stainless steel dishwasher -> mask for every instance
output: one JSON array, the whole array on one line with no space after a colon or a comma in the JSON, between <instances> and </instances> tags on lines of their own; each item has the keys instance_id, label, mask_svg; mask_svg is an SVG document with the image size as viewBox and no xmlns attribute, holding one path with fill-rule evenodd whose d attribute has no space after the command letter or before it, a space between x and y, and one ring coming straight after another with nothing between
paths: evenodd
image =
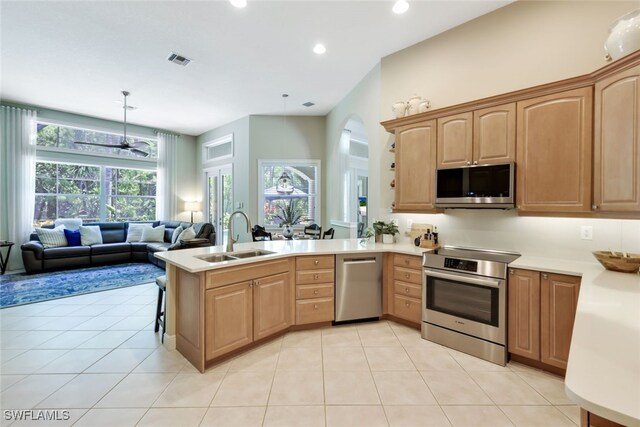
<instances>
[{"instance_id":1,"label":"stainless steel dishwasher","mask_svg":"<svg viewBox=\"0 0 640 427\"><path fill-rule=\"evenodd\" d=\"M382 315L382 254L378 253L354 253L348 254L336 255L336 274L335 321L339 322L351 320L377 318Z\"/></svg>"}]
</instances>

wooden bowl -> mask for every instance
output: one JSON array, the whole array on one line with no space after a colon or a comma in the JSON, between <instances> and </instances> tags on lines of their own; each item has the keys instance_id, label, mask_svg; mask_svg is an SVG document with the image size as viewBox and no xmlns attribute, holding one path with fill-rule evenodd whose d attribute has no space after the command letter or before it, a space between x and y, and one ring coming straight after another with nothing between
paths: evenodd
<instances>
[{"instance_id":1,"label":"wooden bowl","mask_svg":"<svg viewBox=\"0 0 640 427\"><path fill-rule=\"evenodd\" d=\"M594 257L601 263L605 269L618 272L631 273L638 273L640 270L640 255L636 254L627 254L627 257L623 257L623 253L615 252L615 255L608 251L597 251L593 253Z\"/></svg>"}]
</instances>

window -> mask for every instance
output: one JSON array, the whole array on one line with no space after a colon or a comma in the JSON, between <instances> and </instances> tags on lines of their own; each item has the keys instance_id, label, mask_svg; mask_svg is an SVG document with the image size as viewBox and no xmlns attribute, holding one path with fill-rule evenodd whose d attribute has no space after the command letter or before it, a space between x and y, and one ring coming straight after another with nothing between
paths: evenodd
<instances>
[{"instance_id":1,"label":"window","mask_svg":"<svg viewBox=\"0 0 640 427\"><path fill-rule=\"evenodd\" d=\"M203 152L202 156L204 164L205 163L231 158L233 157L233 134L231 134L203 144L202 148Z\"/></svg>"},{"instance_id":2,"label":"window","mask_svg":"<svg viewBox=\"0 0 640 427\"><path fill-rule=\"evenodd\" d=\"M105 155L134 158L138 159L143 158L128 150L123 150L116 148L112 148L78 144L73 143L79 141L104 144L121 144L123 136L120 134L115 134L47 123L41 122L37 124L37 146L42 147L63 150L72 150L92 155ZM127 138L130 142L138 141L146 143L141 150L149 152L149 156L145 159L157 159L157 140L148 138L133 137L129 134Z\"/></svg>"},{"instance_id":3,"label":"window","mask_svg":"<svg viewBox=\"0 0 640 427\"><path fill-rule=\"evenodd\" d=\"M36 162L36 187L34 225L38 226L52 222L57 218L82 218L84 222L151 220L155 219L156 199L156 171L73 164L65 164L49 162Z\"/></svg>"},{"instance_id":4,"label":"window","mask_svg":"<svg viewBox=\"0 0 640 427\"><path fill-rule=\"evenodd\" d=\"M263 207L258 210L258 223L270 229L279 228L281 222L277 216L287 203L295 203L297 209L302 218L300 226L313 223L321 224L319 195L320 185L320 160L314 160L267 160L259 160L259 186L260 190L258 206ZM290 179L290 186L285 192L279 182L285 173Z\"/></svg>"}]
</instances>

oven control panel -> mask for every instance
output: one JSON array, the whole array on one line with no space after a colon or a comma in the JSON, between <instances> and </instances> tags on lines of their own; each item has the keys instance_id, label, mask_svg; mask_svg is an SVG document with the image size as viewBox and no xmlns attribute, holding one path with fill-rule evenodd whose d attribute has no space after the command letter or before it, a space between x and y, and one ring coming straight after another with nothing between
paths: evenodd
<instances>
[{"instance_id":1,"label":"oven control panel","mask_svg":"<svg viewBox=\"0 0 640 427\"><path fill-rule=\"evenodd\" d=\"M477 272L478 268L478 262L474 261L452 258L445 258L444 263L444 267L446 268L465 271L473 272Z\"/></svg>"}]
</instances>

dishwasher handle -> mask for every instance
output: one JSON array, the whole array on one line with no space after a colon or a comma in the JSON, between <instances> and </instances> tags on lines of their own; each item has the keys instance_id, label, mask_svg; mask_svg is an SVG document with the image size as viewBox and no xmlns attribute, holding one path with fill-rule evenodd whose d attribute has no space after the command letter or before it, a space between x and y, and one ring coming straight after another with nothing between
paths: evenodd
<instances>
[{"instance_id":1,"label":"dishwasher handle","mask_svg":"<svg viewBox=\"0 0 640 427\"><path fill-rule=\"evenodd\" d=\"M369 257L367 258L345 258L343 261L344 264L375 264L377 261L375 257Z\"/></svg>"}]
</instances>

